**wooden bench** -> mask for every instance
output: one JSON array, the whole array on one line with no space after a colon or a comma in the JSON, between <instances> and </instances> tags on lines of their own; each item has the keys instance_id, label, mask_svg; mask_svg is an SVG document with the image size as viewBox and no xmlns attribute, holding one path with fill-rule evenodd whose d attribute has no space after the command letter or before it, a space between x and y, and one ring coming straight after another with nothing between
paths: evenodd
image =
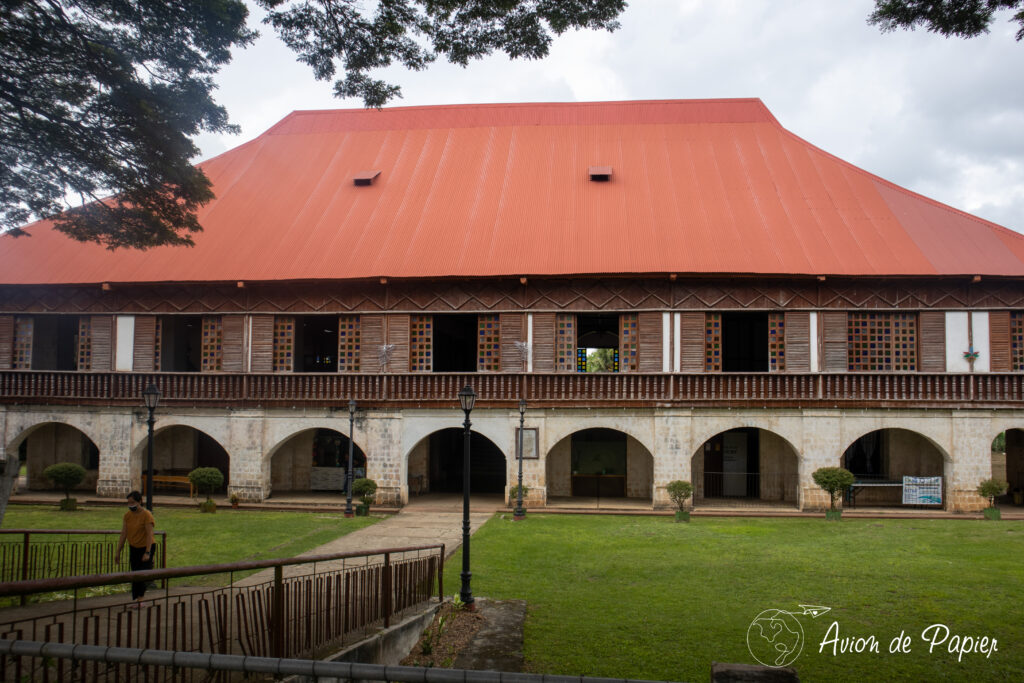
<instances>
[{"instance_id":1,"label":"wooden bench","mask_svg":"<svg viewBox=\"0 0 1024 683\"><path fill-rule=\"evenodd\" d=\"M195 498L195 493L194 486L191 481L187 476L154 475L152 478L155 491L159 487L170 488L187 488L189 491L190 498ZM142 480L143 494L146 494L147 478L144 474Z\"/></svg>"}]
</instances>

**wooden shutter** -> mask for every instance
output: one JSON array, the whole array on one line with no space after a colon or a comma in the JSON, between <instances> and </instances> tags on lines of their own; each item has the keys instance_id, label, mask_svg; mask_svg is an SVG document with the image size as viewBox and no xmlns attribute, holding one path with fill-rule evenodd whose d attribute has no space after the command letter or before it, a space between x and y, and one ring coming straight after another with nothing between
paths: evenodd
<instances>
[{"instance_id":1,"label":"wooden shutter","mask_svg":"<svg viewBox=\"0 0 1024 683\"><path fill-rule=\"evenodd\" d=\"M822 330L822 372L847 372L849 367L848 350L848 321L846 312L827 311L819 314Z\"/></svg>"},{"instance_id":2,"label":"wooden shutter","mask_svg":"<svg viewBox=\"0 0 1024 683\"><path fill-rule=\"evenodd\" d=\"M251 358L250 371L254 373L273 373L273 351L274 315L252 315L251 320Z\"/></svg>"},{"instance_id":3,"label":"wooden shutter","mask_svg":"<svg viewBox=\"0 0 1024 683\"><path fill-rule=\"evenodd\" d=\"M990 311L989 316L990 370L994 372L1008 372L1012 369L1010 337L1010 313L1006 311Z\"/></svg>"},{"instance_id":4,"label":"wooden shutter","mask_svg":"<svg viewBox=\"0 0 1024 683\"><path fill-rule=\"evenodd\" d=\"M681 372L703 372L705 368L705 314L701 312L683 312L681 316L680 344L681 352Z\"/></svg>"},{"instance_id":5,"label":"wooden shutter","mask_svg":"<svg viewBox=\"0 0 1024 683\"><path fill-rule=\"evenodd\" d=\"M509 313L500 315L501 353L501 361L500 368L502 372L524 372L526 368L525 360L515 342L525 342L524 321L525 314L519 313Z\"/></svg>"},{"instance_id":6,"label":"wooden shutter","mask_svg":"<svg viewBox=\"0 0 1024 683\"><path fill-rule=\"evenodd\" d=\"M10 369L12 364L14 328L14 317L9 315L0 316L0 369Z\"/></svg>"},{"instance_id":7,"label":"wooden shutter","mask_svg":"<svg viewBox=\"0 0 1024 683\"><path fill-rule=\"evenodd\" d=\"M158 369L154 365L155 334L156 320L155 316L136 316L134 323L133 362L133 372L152 372Z\"/></svg>"},{"instance_id":8,"label":"wooden shutter","mask_svg":"<svg viewBox=\"0 0 1024 683\"><path fill-rule=\"evenodd\" d=\"M536 313L533 317L533 372L555 372L555 327L556 313Z\"/></svg>"},{"instance_id":9,"label":"wooden shutter","mask_svg":"<svg viewBox=\"0 0 1024 683\"><path fill-rule=\"evenodd\" d=\"M221 369L226 372L244 372L245 345L245 315L223 315L222 320L222 364Z\"/></svg>"},{"instance_id":10,"label":"wooden shutter","mask_svg":"<svg viewBox=\"0 0 1024 683\"><path fill-rule=\"evenodd\" d=\"M663 369L663 347L662 312L642 312L638 314L639 361L638 366L639 372L660 373Z\"/></svg>"},{"instance_id":11,"label":"wooden shutter","mask_svg":"<svg viewBox=\"0 0 1024 683\"><path fill-rule=\"evenodd\" d=\"M91 370L109 372L112 368L113 348L114 344L113 335L113 320L111 316L91 316L90 322L91 334Z\"/></svg>"},{"instance_id":12,"label":"wooden shutter","mask_svg":"<svg viewBox=\"0 0 1024 683\"><path fill-rule=\"evenodd\" d=\"M360 371L364 373L378 373L382 371L380 360L381 348L385 342L384 330L385 316L378 314L360 315L360 353L361 357L360 366Z\"/></svg>"},{"instance_id":13,"label":"wooden shutter","mask_svg":"<svg viewBox=\"0 0 1024 683\"><path fill-rule=\"evenodd\" d=\"M386 323L387 343L394 345L388 368L390 372L409 372L409 348L410 318L409 314L390 314Z\"/></svg>"},{"instance_id":14,"label":"wooden shutter","mask_svg":"<svg viewBox=\"0 0 1024 683\"><path fill-rule=\"evenodd\" d=\"M938 373L945 372L946 355L945 348L945 313L941 311L921 311L919 315L919 358L918 369L922 372L933 372Z\"/></svg>"},{"instance_id":15,"label":"wooden shutter","mask_svg":"<svg viewBox=\"0 0 1024 683\"><path fill-rule=\"evenodd\" d=\"M810 372L810 345L812 341L810 337L810 313L805 311L785 312L784 318L785 328L784 336L785 342L785 371L790 372Z\"/></svg>"}]
</instances>

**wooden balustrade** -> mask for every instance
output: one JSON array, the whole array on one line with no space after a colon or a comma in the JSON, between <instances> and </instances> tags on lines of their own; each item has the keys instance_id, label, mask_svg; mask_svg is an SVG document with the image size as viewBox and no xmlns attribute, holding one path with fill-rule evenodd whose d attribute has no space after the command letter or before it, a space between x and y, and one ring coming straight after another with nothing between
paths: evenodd
<instances>
[{"instance_id":1,"label":"wooden balustrade","mask_svg":"<svg viewBox=\"0 0 1024 683\"><path fill-rule=\"evenodd\" d=\"M512 405L522 396L535 406L646 405L781 407L824 406L918 406L925 407L1020 406L1024 399L1024 374L908 374L830 373L779 374L757 373L657 374L447 373L423 374L268 374L204 373L109 373L41 371L0 371L0 403L119 405L142 405L142 389L155 382L164 405L275 406L341 406L352 397L363 405L400 406L456 405L458 390L468 384L477 392L479 405Z\"/></svg>"}]
</instances>

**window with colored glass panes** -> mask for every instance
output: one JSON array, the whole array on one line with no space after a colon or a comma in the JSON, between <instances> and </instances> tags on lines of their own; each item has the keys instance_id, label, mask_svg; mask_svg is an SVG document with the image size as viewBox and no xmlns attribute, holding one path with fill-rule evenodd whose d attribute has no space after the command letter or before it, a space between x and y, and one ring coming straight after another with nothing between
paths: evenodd
<instances>
[{"instance_id":1,"label":"window with colored glass panes","mask_svg":"<svg viewBox=\"0 0 1024 683\"><path fill-rule=\"evenodd\" d=\"M201 359L201 368L203 372L221 371L222 367L222 320L220 316L208 316L202 318Z\"/></svg>"},{"instance_id":2,"label":"window with colored glass panes","mask_svg":"<svg viewBox=\"0 0 1024 683\"><path fill-rule=\"evenodd\" d=\"M290 316L276 316L274 323L273 348L273 368L275 372L291 372L294 368L295 322L295 318Z\"/></svg>"},{"instance_id":3,"label":"window with colored glass panes","mask_svg":"<svg viewBox=\"0 0 1024 683\"><path fill-rule=\"evenodd\" d=\"M498 314L483 314L478 316L478 371L487 372L495 372L500 370L500 320Z\"/></svg>"},{"instance_id":4,"label":"window with colored glass panes","mask_svg":"<svg viewBox=\"0 0 1024 683\"><path fill-rule=\"evenodd\" d=\"M338 333L338 372L359 372L360 368L360 317L357 315L339 316Z\"/></svg>"},{"instance_id":5,"label":"window with colored glass panes","mask_svg":"<svg viewBox=\"0 0 1024 683\"><path fill-rule=\"evenodd\" d=\"M33 334L34 322L33 318L25 316L20 316L15 318L14 327L14 338L12 364L12 369L21 369L26 370L31 369L32 357Z\"/></svg>"},{"instance_id":6,"label":"window with colored glass panes","mask_svg":"<svg viewBox=\"0 0 1024 683\"><path fill-rule=\"evenodd\" d=\"M410 317L410 372L431 372L433 368L432 354L433 322L432 316L419 316L415 315Z\"/></svg>"},{"instance_id":7,"label":"window with colored glass panes","mask_svg":"<svg viewBox=\"0 0 1024 683\"><path fill-rule=\"evenodd\" d=\"M722 317L720 313L705 313L705 370L708 372L720 372L722 369Z\"/></svg>"},{"instance_id":8,"label":"window with colored glass panes","mask_svg":"<svg viewBox=\"0 0 1024 683\"><path fill-rule=\"evenodd\" d=\"M768 324L769 366L771 372L781 372L785 371L785 313L769 313L768 318Z\"/></svg>"},{"instance_id":9,"label":"window with colored glass panes","mask_svg":"<svg viewBox=\"0 0 1024 683\"><path fill-rule=\"evenodd\" d=\"M917 341L917 315L913 313L859 312L850 312L848 316L848 370L853 371L916 371Z\"/></svg>"},{"instance_id":10,"label":"window with colored glass panes","mask_svg":"<svg viewBox=\"0 0 1024 683\"><path fill-rule=\"evenodd\" d=\"M625 372L638 372L638 314L620 314L619 359L615 370Z\"/></svg>"},{"instance_id":11,"label":"window with colored glass panes","mask_svg":"<svg viewBox=\"0 0 1024 683\"><path fill-rule=\"evenodd\" d=\"M1013 371L1017 371L1024 370L1024 312L1011 312L1010 317L1010 340L1011 362Z\"/></svg>"},{"instance_id":12,"label":"window with colored glass panes","mask_svg":"<svg viewBox=\"0 0 1024 683\"><path fill-rule=\"evenodd\" d=\"M571 372L577 368L575 318L575 314L556 314L556 334L555 343L556 371Z\"/></svg>"},{"instance_id":13,"label":"window with colored glass panes","mask_svg":"<svg viewBox=\"0 0 1024 683\"><path fill-rule=\"evenodd\" d=\"M87 317L80 317L78 321L77 347L78 351L77 358L77 370L91 370L91 318Z\"/></svg>"}]
</instances>

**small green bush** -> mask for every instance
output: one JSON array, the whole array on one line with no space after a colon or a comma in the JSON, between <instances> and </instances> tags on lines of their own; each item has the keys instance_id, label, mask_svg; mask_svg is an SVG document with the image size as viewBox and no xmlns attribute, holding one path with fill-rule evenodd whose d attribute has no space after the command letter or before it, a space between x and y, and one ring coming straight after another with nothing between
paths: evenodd
<instances>
[{"instance_id":1,"label":"small green bush","mask_svg":"<svg viewBox=\"0 0 1024 683\"><path fill-rule=\"evenodd\" d=\"M815 483L821 488L830 494L830 509L836 509L836 496L846 489L854 483L855 477L850 471L840 467L825 467L820 468L813 472L812 476Z\"/></svg>"},{"instance_id":2,"label":"small green bush","mask_svg":"<svg viewBox=\"0 0 1024 683\"><path fill-rule=\"evenodd\" d=\"M64 491L66 500L70 499L70 491L81 483L84 479L86 475L86 470L78 464L65 462L52 465L46 468L43 472L44 477L51 481L56 487Z\"/></svg>"},{"instance_id":3,"label":"small green bush","mask_svg":"<svg viewBox=\"0 0 1024 683\"><path fill-rule=\"evenodd\" d=\"M995 497L1005 494L1009 487L1008 482L1001 480L992 478L984 480L980 483L977 489L978 494L988 499L991 508L995 508Z\"/></svg>"},{"instance_id":4,"label":"small green bush","mask_svg":"<svg viewBox=\"0 0 1024 683\"><path fill-rule=\"evenodd\" d=\"M676 506L678 510L682 511L686 509L686 502L693 494L694 489L692 485L689 481L675 480L670 482L666 487L667 493L672 501Z\"/></svg>"},{"instance_id":5,"label":"small green bush","mask_svg":"<svg viewBox=\"0 0 1024 683\"><path fill-rule=\"evenodd\" d=\"M364 505L369 506L374 502L375 496L378 486L374 480L366 478L360 478L353 481L352 487L353 495L360 497Z\"/></svg>"},{"instance_id":6,"label":"small green bush","mask_svg":"<svg viewBox=\"0 0 1024 683\"><path fill-rule=\"evenodd\" d=\"M519 494L519 485L514 485L510 488L509 497L510 505L515 505L517 502ZM523 484L522 489L522 495L524 499L524 505L530 488Z\"/></svg>"},{"instance_id":7,"label":"small green bush","mask_svg":"<svg viewBox=\"0 0 1024 683\"><path fill-rule=\"evenodd\" d=\"M191 482L195 485L199 492L207 495L208 501L211 494L222 486L224 482L224 476L218 468L212 467L205 467L192 470L188 475Z\"/></svg>"}]
</instances>

